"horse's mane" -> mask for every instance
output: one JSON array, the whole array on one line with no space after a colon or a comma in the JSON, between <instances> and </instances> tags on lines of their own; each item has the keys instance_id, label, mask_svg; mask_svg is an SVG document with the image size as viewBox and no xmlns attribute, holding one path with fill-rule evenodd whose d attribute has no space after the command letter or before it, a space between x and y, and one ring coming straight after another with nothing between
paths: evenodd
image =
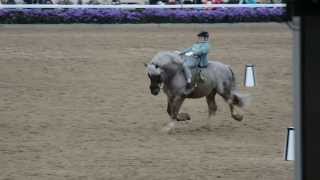
<instances>
[{"instance_id":1,"label":"horse's mane","mask_svg":"<svg viewBox=\"0 0 320 180\"><path fill-rule=\"evenodd\" d=\"M177 53L169 51L164 51L156 54L153 58L151 62L153 64L155 64L161 67L165 66L165 65L173 63L181 65L183 63L183 59Z\"/></svg>"}]
</instances>

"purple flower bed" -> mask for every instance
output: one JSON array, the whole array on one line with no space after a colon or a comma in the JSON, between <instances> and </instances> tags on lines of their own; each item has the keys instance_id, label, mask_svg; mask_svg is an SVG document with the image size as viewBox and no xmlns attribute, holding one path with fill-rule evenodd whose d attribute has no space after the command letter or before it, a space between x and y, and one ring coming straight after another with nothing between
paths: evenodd
<instances>
[{"instance_id":1,"label":"purple flower bed","mask_svg":"<svg viewBox=\"0 0 320 180\"><path fill-rule=\"evenodd\" d=\"M281 22L286 20L285 8L216 8L214 9L137 9L133 10L115 9L0 9L0 23L5 24L20 23L20 24L43 23L49 24L66 23L94 23L101 24L124 23L225 23L248 22Z\"/></svg>"}]
</instances>

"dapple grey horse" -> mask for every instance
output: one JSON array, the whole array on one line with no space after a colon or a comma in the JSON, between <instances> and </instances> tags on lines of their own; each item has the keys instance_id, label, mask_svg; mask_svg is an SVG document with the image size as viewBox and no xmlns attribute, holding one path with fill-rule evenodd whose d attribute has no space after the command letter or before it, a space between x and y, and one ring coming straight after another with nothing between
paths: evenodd
<instances>
[{"instance_id":1,"label":"dapple grey horse","mask_svg":"<svg viewBox=\"0 0 320 180\"><path fill-rule=\"evenodd\" d=\"M180 107L186 98L198 98L205 97L208 105L209 113L208 120L217 110L217 106L215 100L215 95L218 93L229 105L232 118L240 122L243 118L243 115L234 108L244 106L244 96L241 95L236 91L235 76L230 66L224 64L216 61L210 61L206 69L202 69L202 73L206 78L201 83L197 82L191 94L185 95L186 80L184 74L182 64L184 58L175 52L160 52L154 56L150 63L146 64L148 76L151 82L150 85L150 90L153 95L158 95L162 84L163 84L163 90L167 97L168 102L167 107L167 112L171 118L171 122L162 130L169 131L174 129L176 121L182 121L189 120L190 116L186 113L179 113ZM194 72L192 76L196 76Z\"/></svg>"}]
</instances>

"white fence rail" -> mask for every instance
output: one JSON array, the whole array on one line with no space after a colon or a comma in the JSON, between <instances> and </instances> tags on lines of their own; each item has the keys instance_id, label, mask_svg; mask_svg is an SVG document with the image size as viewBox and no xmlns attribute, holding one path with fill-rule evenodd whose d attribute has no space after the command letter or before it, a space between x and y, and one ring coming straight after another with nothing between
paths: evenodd
<instances>
[{"instance_id":1,"label":"white fence rail","mask_svg":"<svg viewBox=\"0 0 320 180\"><path fill-rule=\"evenodd\" d=\"M39 9L63 8L83 8L104 9L112 8L129 9L137 9L158 8L229 8L234 7L232 8L242 7L253 8L266 7L270 8L277 7L286 7L286 4L191 4L169 5L118 5L58 5L36 4L22 4L16 5L0 4L0 9L20 9L24 8Z\"/></svg>"}]
</instances>

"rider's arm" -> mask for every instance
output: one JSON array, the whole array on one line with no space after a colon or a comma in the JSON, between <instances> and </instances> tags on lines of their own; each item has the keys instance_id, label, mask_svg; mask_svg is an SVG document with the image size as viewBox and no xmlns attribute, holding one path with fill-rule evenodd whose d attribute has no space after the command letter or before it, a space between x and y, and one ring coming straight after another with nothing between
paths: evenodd
<instances>
[{"instance_id":1,"label":"rider's arm","mask_svg":"<svg viewBox=\"0 0 320 180\"><path fill-rule=\"evenodd\" d=\"M180 52L180 54L184 54L190 51L192 48L188 48L186 49L185 49Z\"/></svg>"},{"instance_id":2,"label":"rider's arm","mask_svg":"<svg viewBox=\"0 0 320 180\"><path fill-rule=\"evenodd\" d=\"M207 44L205 44L203 45L198 48L194 48L193 51L194 55L198 55L197 56L204 54L207 54L209 51L209 45Z\"/></svg>"}]
</instances>

